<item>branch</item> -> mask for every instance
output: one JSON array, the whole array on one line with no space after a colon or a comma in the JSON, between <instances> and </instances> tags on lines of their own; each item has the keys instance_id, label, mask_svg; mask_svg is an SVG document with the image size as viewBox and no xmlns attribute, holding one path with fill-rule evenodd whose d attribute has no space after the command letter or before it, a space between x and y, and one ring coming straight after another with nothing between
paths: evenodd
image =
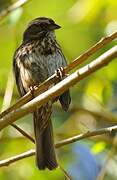
<instances>
[{"instance_id":1,"label":"branch","mask_svg":"<svg viewBox=\"0 0 117 180\"><path fill-rule=\"evenodd\" d=\"M97 130L93 131L89 131L86 133L77 135L70 138L64 139L66 140L62 140L54 145L56 146L54 147L59 148L63 146L68 144L73 143L82 139L83 139L95 136L104 134L109 133L110 135L113 131L117 131L117 125L113 126L110 127L104 128ZM4 159L6 160L1 160L0 163L0 167L6 166L10 165L10 164L22 159L35 155L35 150L33 149L34 150L30 150L21 154L14 156L10 158Z\"/></svg>"},{"instance_id":2,"label":"branch","mask_svg":"<svg viewBox=\"0 0 117 180\"><path fill-rule=\"evenodd\" d=\"M11 5L0 13L0 21L6 16L13 11L22 6L27 2L29 1L27 0L18 0L18 1Z\"/></svg>"},{"instance_id":3,"label":"branch","mask_svg":"<svg viewBox=\"0 0 117 180\"><path fill-rule=\"evenodd\" d=\"M12 71L11 69L8 75L8 78L6 87L3 99L2 110L1 111L5 110L6 109L10 106L12 98L14 85L14 80Z\"/></svg>"},{"instance_id":4,"label":"branch","mask_svg":"<svg viewBox=\"0 0 117 180\"><path fill-rule=\"evenodd\" d=\"M71 70L72 70L77 66L86 61L89 57L95 53L103 47L109 43L113 40L117 38L117 32L115 32L106 37L100 39L102 40L99 41L93 46L89 49L83 54L81 55L77 58L70 64L69 64L67 68L66 66L66 73L70 71Z\"/></svg>"},{"instance_id":5,"label":"branch","mask_svg":"<svg viewBox=\"0 0 117 180\"><path fill-rule=\"evenodd\" d=\"M109 163L110 160L111 162L111 159L114 159L114 155L115 156L117 151L116 151L115 147L112 147L108 153L107 155L108 155L106 158L106 159L104 163L103 167L101 167L99 174L96 179L97 180L103 180L106 178L104 178L107 172L107 167Z\"/></svg>"},{"instance_id":6,"label":"branch","mask_svg":"<svg viewBox=\"0 0 117 180\"><path fill-rule=\"evenodd\" d=\"M65 68L65 72L68 73L69 71L74 69L74 67L75 67L87 60L89 57L100 49L105 45L106 45L110 42L116 38L117 38L117 32L115 32L109 36L106 37L101 39L100 41L89 49L83 54L81 55L77 58ZM5 115L14 110L17 108L18 108L25 104L29 101L32 100L32 96L29 91L28 93L17 101L17 103L16 103L12 106L0 114L0 118L4 117ZM55 74L53 75L45 81L40 85L39 86L39 87L35 89L34 94L35 97L39 95L40 93L44 92L47 88L58 80Z\"/></svg>"},{"instance_id":7,"label":"branch","mask_svg":"<svg viewBox=\"0 0 117 180\"><path fill-rule=\"evenodd\" d=\"M43 93L38 96L26 104L19 108L11 112L4 117L0 119L0 130L1 130L18 119L24 116L29 113L33 112L38 106L38 108L40 107L44 104L48 102L50 100L52 100L60 95L64 92L69 88L71 87L81 80L85 78L97 70L105 66L110 62L116 57L117 57L117 46L115 46L103 54L98 58L89 64L85 66L73 73L57 84Z\"/></svg>"},{"instance_id":8,"label":"branch","mask_svg":"<svg viewBox=\"0 0 117 180\"><path fill-rule=\"evenodd\" d=\"M116 156L116 147L114 145L116 140L115 136L112 142L112 146L108 153L107 152L107 156L103 165L101 168L101 169L98 176L97 176L96 180L104 180L105 175L107 170L107 166L109 162L114 156L115 154Z\"/></svg>"},{"instance_id":9,"label":"branch","mask_svg":"<svg viewBox=\"0 0 117 180\"><path fill-rule=\"evenodd\" d=\"M82 139L83 139L95 136L104 134L108 133L112 133L113 131L117 131L117 125L113 126L110 127L104 128L97 130L93 131L89 131L86 133L80 134L64 140L62 140L54 145L56 146L54 147L59 148L63 146L68 144L73 143Z\"/></svg>"},{"instance_id":10,"label":"branch","mask_svg":"<svg viewBox=\"0 0 117 180\"><path fill-rule=\"evenodd\" d=\"M29 139L31 142L35 143L35 141L33 137L25 131L19 127L19 126L15 124L11 124L11 126L17 130L19 132L25 137Z\"/></svg>"},{"instance_id":11,"label":"branch","mask_svg":"<svg viewBox=\"0 0 117 180\"><path fill-rule=\"evenodd\" d=\"M0 161L0 167L4 166L8 166L8 165L17 161L23 159L27 157L33 156L35 154L35 150L30 150L28 151L27 151L18 155L12 157L7 159L3 160Z\"/></svg>"}]
</instances>

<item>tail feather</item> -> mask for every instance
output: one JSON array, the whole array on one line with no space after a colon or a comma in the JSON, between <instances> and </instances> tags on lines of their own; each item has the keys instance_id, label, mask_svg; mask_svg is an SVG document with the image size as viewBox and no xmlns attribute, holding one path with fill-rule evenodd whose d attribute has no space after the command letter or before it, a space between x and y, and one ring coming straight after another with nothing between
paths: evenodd
<instances>
[{"instance_id":1,"label":"tail feather","mask_svg":"<svg viewBox=\"0 0 117 180\"><path fill-rule=\"evenodd\" d=\"M67 111L71 102L70 91L68 90L64 92L59 98L59 100L61 104L64 111Z\"/></svg>"},{"instance_id":2,"label":"tail feather","mask_svg":"<svg viewBox=\"0 0 117 180\"><path fill-rule=\"evenodd\" d=\"M44 117L42 112L43 110L46 111L42 108L48 108L46 107L41 107L41 108L35 111L34 114L34 124L36 147L36 163L39 169L44 170L46 168L50 169L51 170L57 168L58 164L57 163L55 152L54 145L53 132L52 123L50 117L51 113L46 113L45 112ZM46 118L45 120L43 119Z\"/></svg>"}]
</instances>

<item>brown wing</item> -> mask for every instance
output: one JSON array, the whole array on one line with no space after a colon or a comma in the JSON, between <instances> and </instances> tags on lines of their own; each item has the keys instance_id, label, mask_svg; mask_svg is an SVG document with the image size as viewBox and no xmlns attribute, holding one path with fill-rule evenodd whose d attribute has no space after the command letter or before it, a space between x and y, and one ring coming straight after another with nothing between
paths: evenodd
<instances>
[{"instance_id":1,"label":"brown wing","mask_svg":"<svg viewBox=\"0 0 117 180\"><path fill-rule=\"evenodd\" d=\"M27 93L26 92L23 86L23 85L20 74L20 70L17 63L18 63L18 58L19 58L17 54L18 52L18 50L16 50L13 61L13 69L16 83L18 91L21 96L25 96L23 95Z\"/></svg>"},{"instance_id":2,"label":"brown wing","mask_svg":"<svg viewBox=\"0 0 117 180\"><path fill-rule=\"evenodd\" d=\"M64 111L67 111L71 102L70 92L69 89L63 93L59 98L59 100ZM65 57L61 49L60 49L59 53L60 53L62 60L62 67L63 67L67 66L67 62Z\"/></svg>"}]
</instances>

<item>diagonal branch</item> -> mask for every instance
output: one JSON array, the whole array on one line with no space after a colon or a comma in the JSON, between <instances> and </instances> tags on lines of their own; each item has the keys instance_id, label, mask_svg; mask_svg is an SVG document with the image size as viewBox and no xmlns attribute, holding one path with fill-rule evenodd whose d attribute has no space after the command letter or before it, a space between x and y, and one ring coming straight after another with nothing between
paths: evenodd
<instances>
[{"instance_id":1,"label":"diagonal branch","mask_svg":"<svg viewBox=\"0 0 117 180\"><path fill-rule=\"evenodd\" d=\"M35 150L30 150L28 151L27 151L18 155L12 157L7 159L3 160L0 161L0 167L5 166L11 165L10 164L22 159L26 158L27 157L33 156L35 154Z\"/></svg>"},{"instance_id":2,"label":"diagonal branch","mask_svg":"<svg viewBox=\"0 0 117 180\"><path fill-rule=\"evenodd\" d=\"M35 141L33 137L21 128L17 125L15 124L11 124L11 126L17 130L19 132L25 137L31 141L31 142L35 143Z\"/></svg>"},{"instance_id":3,"label":"diagonal branch","mask_svg":"<svg viewBox=\"0 0 117 180\"><path fill-rule=\"evenodd\" d=\"M81 80L85 78L94 72L101 68L105 66L110 62L116 57L117 57L117 46L115 46L109 50L105 53L100 56L100 57L93 61L89 64L85 66L73 73L57 84L48 90L38 96L26 104L19 108L11 112L4 117L0 119L0 130L1 130L18 119L24 116L29 113L33 112L38 106L38 108L40 107L44 104L48 102L50 100L52 100L60 95L69 88L71 87Z\"/></svg>"},{"instance_id":4,"label":"diagonal branch","mask_svg":"<svg viewBox=\"0 0 117 180\"><path fill-rule=\"evenodd\" d=\"M117 125L116 125L109 127L100 129L98 130L93 131L89 131L86 133L80 134L64 140L62 140L54 145L56 146L54 147L59 148L65 145L76 142L77 141L87 138L99 135L110 133L110 135L113 131L117 131Z\"/></svg>"},{"instance_id":5,"label":"diagonal branch","mask_svg":"<svg viewBox=\"0 0 117 180\"><path fill-rule=\"evenodd\" d=\"M84 53L77 58L70 64L69 64L67 68L66 66L66 73L70 71L71 70L72 70L77 66L86 61L88 58L99 50L112 41L117 38L117 32L115 32L106 37L102 38L100 39L102 40L100 40L93 46Z\"/></svg>"},{"instance_id":6,"label":"diagonal branch","mask_svg":"<svg viewBox=\"0 0 117 180\"><path fill-rule=\"evenodd\" d=\"M93 131L89 131L85 133L74 136L70 138L68 138L64 140L62 140L55 144L55 147L58 148L63 147L61 146L67 145L71 143L73 143L83 139L92 137L100 135L109 133L110 134L114 132L112 131L117 131L117 125L113 126L110 127L104 128L97 130ZM0 167L6 166L10 165L10 164L22 159L35 155L35 150L33 149L34 150L30 150L21 154L8 158L4 160L1 160L0 163Z\"/></svg>"},{"instance_id":7,"label":"diagonal branch","mask_svg":"<svg viewBox=\"0 0 117 180\"><path fill-rule=\"evenodd\" d=\"M3 10L0 14L0 21L6 16L13 11L22 6L27 2L29 1L27 0L18 0L18 1L11 5L7 8Z\"/></svg>"},{"instance_id":8,"label":"diagonal branch","mask_svg":"<svg viewBox=\"0 0 117 180\"><path fill-rule=\"evenodd\" d=\"M93 46L89 49L83 54L81 55L77 58L65 68L65 72L67 73L71 70L72 70L77 66L85 61L93 54L103 47L105 45L106 45L113 40L117 38L117 32L114 32L114 33L109 36L108 36L104 38L103 38ZM21 107L23 105L29 101L32 100L32 96L29 91L26 95L21 98L12 106L0 114L0 118L4 117L5 115L14 110L17 108ZM44 92L45 89L54 83L57 82L57 78L55 74L53 75L45 81L40 85L39 86L39 87L35 89L34 94L35 97L39 95L40 93Z\"/></svg>"}]
</instances>

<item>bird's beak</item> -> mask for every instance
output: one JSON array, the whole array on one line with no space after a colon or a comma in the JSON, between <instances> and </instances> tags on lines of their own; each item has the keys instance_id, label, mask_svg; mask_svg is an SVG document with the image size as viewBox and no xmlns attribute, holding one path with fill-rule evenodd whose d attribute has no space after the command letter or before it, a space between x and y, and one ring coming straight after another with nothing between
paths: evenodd
<instances>
[{"instance_id":1,"label":"bird's beak","mask_svg":"<svg viewBox=\"0 0 117 180\"><path fill-rule=\"evenodd\" d=\"M58 25L59 24L54 24L54 29L60 29L62 27Z\"/></svg>"},{"instance_id":2,"label":"bird's beak","mask_svg":"<svg viewBox=\"0 0 117 180\"><path fill-rule=\"evenodd\" d=\"M55 24L52 24L49 28L50 30L54 30L59 29L62 27L60 26L59 25L54 23Z\"/></svg>"}]
</instances>

